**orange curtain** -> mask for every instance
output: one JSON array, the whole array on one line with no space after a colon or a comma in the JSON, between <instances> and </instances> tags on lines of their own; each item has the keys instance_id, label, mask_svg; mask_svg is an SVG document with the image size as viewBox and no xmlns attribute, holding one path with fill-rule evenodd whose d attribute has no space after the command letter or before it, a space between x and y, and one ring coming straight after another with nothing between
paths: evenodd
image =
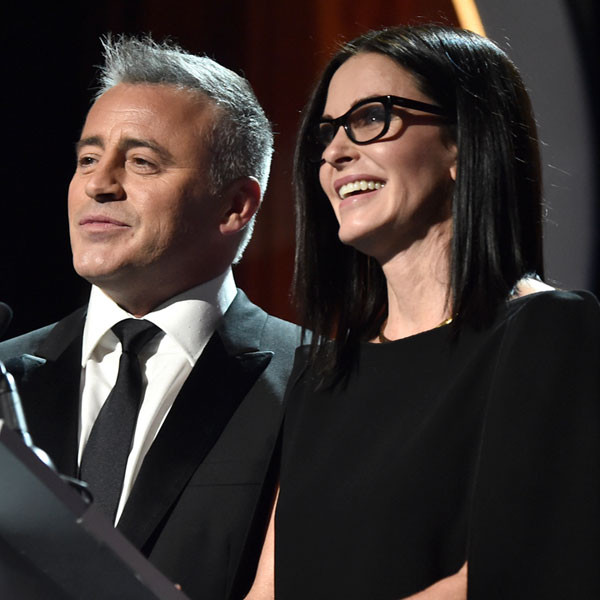
<instances>
[{"instance_id":1,"label":"orange curtain","mask_svg":"<svg viewBox=\"0 0 600 600\"><path fill-rule=\"evenodd\" d=\"M171 34L188 50L207 54L248 78L275 129L275 152L269 186L257 223L254 237L241 263L234 269L238 285L244 289L251 299L272 313L290 320L296 320L289 296L294 248L294 222L291 180L291 167L294 143L300 112L319 73L340 41L348 40L368 30L392 25L432 21L450 24L458 24L452 0L371 0L364 2L345 0L305 0L298 2L267 0L234 0L209 3L170 2L166 5L162 0L143 1L144 9L134 17L140 30L151 31L157 39Z\"/></svg>"}]
</instances>

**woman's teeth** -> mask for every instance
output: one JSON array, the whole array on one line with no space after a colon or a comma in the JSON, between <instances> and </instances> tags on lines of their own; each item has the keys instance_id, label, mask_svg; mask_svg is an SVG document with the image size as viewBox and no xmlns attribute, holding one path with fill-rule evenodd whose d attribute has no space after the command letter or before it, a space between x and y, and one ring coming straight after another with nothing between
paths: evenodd
<instances>
[{"instance_id":1,"label":"woman's teeth","mask_svg":"<svg viewBox=\"0 0 600 600\"><path fill-rule=\"evenodd\" d=\"M341 199L345 198L349 195L359 192L366 191L377 190L384 187L385 183L377 181L358 180L344 185L339 189L339 195Z\"/></svg>"}]
</instances>

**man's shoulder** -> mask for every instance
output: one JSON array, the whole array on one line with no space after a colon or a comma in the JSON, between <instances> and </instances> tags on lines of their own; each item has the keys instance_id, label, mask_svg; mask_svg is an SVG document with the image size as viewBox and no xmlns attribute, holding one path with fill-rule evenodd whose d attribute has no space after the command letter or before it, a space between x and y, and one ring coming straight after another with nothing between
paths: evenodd
<instances>
[{"instance_id":1,"label":"man's shoulder","mask_svg":"<svg viewBox=\"0 0 600 600\"><path fill-rule=\"evenodd\" d=\"M301 327L298 325L267 313L267 316L265 324L265 332L268 331L272 334L277 336L281 336L292 341L295 341L297 346L300 342L301 338Z\"/></svg>"},{"instance_id":2,"label":"man's shoulder","mask_svg":"<svg viewBox=\"0 0 600 600\"><path fill-rule=\"evenodd\" d=\"M41 350L44 354L47 350L52 354L61 350L63 345L69 341L82 331L87 307L81 307L59 321L28 332L0 343L0 360L5 360L25 354L37 355Z\"/></svg>"},{"instance_id":3,"label":"man's shoulder","mask_svg":"<svg viewBox=\"0 0 600 600\"><path fill-rule=\"evenodd\" d=\"M4 360L25 354L35 354L47 337L57 324L53 323L2 342L0 342L0 360Z\"/></svg>"},{"instance_id":4,"label":"man's shoulder","mask_svg":"<svg viewBox=\"0 0 600 600\"><path fill-rule=\"evenodd\" d=\"M235 330L235 337L243 338L247 340L254 340L258 347L273 346L277 349L294 348L300 344L301 338L301 330L300 326L269 314L264 310L249 300L242 290L238 290L236 297L226 314L221 331L227 330L230 334Z\"/></svg>"}]
</instances>

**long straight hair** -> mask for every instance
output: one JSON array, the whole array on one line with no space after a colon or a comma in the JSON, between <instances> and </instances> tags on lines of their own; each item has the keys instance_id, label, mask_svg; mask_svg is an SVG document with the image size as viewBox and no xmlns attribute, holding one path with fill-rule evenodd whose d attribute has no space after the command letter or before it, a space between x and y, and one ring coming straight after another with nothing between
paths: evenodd
<instances>
[{"instance_id":1,"label":"long straight hair","mask_svg":"<svg viewBox=\"0 0 600 600\"><path fill-rule=\"evenodd\" d=\"M469 31L435 25L398 27L369 32L342 46L326 67L305 108L297 142L294 163L294 183L296 198L296 249L293 291L302 325L313 333L308 360L320 376L321 385L335 385L345 379L355 364L360 342L374 338L387 315L387 285L379 263L338 240L338 221L320 185L311 132L322 115L331 78L344 61L360 53L377 53L390 57L412 74L421 91L451 116L448 134L458 150L457 175L452 198L452 232L449 291L455 336L467 324L479 329L488 325L519 279L530 272L543 276L541 173L536 127L530 100L516 66L494 43Z\"/></svg>"}]
</instances>

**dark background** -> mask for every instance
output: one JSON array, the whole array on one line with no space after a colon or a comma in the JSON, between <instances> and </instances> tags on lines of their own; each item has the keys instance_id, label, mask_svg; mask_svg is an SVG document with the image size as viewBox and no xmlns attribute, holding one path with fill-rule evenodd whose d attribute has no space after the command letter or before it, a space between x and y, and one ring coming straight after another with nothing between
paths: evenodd
<instances>
[{"instance_id":1,"label":"dark background","mask_svg":"<svg viewBox=\"0 0 600 600\"><path fill-rule=\"evenodd\" d=\"M101 62L99 36L105 33L151 33L157 40L169 36L189 51L206 54L248 77L276 130L276 149L271 180L253 240L242 263L235 269L237 282L253 300L275 314L295 320L289 298L293 253L293 207L290 184L292 151L299 113L319 72L340 40L349 39L371 28L423 20L459 24L451 0L387 1L306 0L302 2L258 0L195 2L140 0L127 2L109 1L37 8L22 4L3 8L3 63L5 67L2 179L3 187L0 239L0 299L11 305L15 315L6 337L55 321L86 301L89 288L72 271L66 216L66 192L74 165L74 145L89 106L94 84L94 66ZM584 153L592 162L581 161L584 174L571 167L570 181L588 179L592 183L575 195L567 184L560 192L571 204L577 202L587 207L581 230L595 232L597 227L598 173L597 165L598 115L597 96L598 66L595 30L598 22L598 7L591 1L561 2L560 24L548 24L570 33L582 75L579 92L586 97L587 109L573 105L561 118L567 123L578 113L586 130ZM569 287L587 287L599 292L597 235L579 233L577 224L568 239L559 237L557 253L578 256L573 245L585 239L580 255L587 257L584 267L567 263L564 277L554 277L559 283L564 279ZM480 5L488 36L510 39L512 25L491 11L486 24L485 2ZM532 35L515 34L509 45L520 46L520 54L528 57L528 43L540 50L534 21L527 25ZM538 0L540 19L548 12L546 0ZM581 270L571 283L568 276ZM561 88L557 71L557 89Z\"/></svg>"}]
</instances>

